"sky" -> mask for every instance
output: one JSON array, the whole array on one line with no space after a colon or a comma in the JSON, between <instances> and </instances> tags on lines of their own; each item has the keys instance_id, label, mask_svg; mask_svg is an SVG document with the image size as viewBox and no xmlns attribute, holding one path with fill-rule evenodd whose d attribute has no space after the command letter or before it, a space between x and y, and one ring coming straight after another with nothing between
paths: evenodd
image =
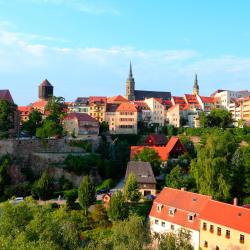
<instances>
[{"instance_id":1,"label":"sky","mask_svg":"<svg viewBox=\"0 0 250 250\"><path fill-rule=\"evenodd\" d=\"M65 97L67 101L73 101L79 96L104 95L111 96L119 94L125 94L125 84L131 60L137 90L171 91L172 95L181 95L191 92L195 74L198 74L201 95L209 95L217 89L241 90L250 88L250 1L244 0L133 0L0 0L0 89L10 89L15 102L19 105L26 105L38 99L38 86L46 77L54 87L54 95Z\"/></svg>"}]
</instances>

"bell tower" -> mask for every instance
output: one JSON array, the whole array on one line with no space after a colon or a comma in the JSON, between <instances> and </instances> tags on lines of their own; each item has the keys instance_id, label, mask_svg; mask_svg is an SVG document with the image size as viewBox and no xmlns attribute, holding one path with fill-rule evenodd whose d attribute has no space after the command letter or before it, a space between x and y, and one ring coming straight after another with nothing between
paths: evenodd
<instances>
[{"instance_id":1,"label":"bell tower","mask_svg":"<svg viewBox=\"0 0 250 250\"><path fill-rule=\"evenodd\" d=\"M132 68L131 62L130 61L130 66L129 73L128 77L126 81L126 96L129 101L131 101L135 100L135 94L134 96L135 86L135 82L133 77Z\"/></svg>"}]
</instances>

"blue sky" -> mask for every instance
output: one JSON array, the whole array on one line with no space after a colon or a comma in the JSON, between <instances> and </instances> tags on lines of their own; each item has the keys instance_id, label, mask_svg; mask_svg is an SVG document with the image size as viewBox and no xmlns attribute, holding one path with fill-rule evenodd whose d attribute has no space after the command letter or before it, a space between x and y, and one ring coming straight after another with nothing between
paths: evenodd
<instances>
[{"instance_id":1,"label":"blue sky","mask_svg":"<svg viewBox=\"0 0 250 250\"><path fill-rule=\"evenodd\" d=\"M250 89L250 1L219 0L135 0L23 0L0 0L0 89L10 89L16 103L20 105L29 104L37 99L37 86L45 77L55 86L55 95L63 96L69 101L73 101L77 96L125 94L125 83L128 73L129 63L131 59L137 89L170 91L175 95L182 95L191 91L195 72L197 72L202 95L209 95L217 88L237 90L238 89Z\"/></svg>"}]
</instances>

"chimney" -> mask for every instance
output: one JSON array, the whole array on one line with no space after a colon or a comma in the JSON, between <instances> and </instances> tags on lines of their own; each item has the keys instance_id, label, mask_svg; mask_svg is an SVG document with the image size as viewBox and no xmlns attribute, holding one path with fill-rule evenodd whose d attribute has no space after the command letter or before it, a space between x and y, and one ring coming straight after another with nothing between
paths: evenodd
<instances>
[{"instance_id":1,"label":"chimney","mask_svg":"<svg viewBox=\"0 0 250 250\"><path fill-rule=\"evenodd\" d=\"M182 191L186 191L186 187L182 187L181 190Z\"/></svg>"},{"instance_id":2,"label":"chimney","mask_svg":"<svg viewBox=\"0 0 250 250\"><path fill-rule=\"evenodd\" d=\"M238 198L236 196L233 200L233 204L234 206L238 206Z\"/></svg>"}]
</instances>

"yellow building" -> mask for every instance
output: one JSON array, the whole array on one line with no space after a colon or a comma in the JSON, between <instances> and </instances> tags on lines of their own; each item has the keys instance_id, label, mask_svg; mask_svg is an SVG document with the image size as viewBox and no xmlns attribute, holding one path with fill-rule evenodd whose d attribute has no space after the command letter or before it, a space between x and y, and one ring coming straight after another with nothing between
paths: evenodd
<instances>
[{"instance_id":1,"label":"yellow building","mask_svg":"<svg viewBox=\"0 0 250 250\"><path fill-rule=\"evenodd\" d=\"M96 119L98 122L103 123L101 122L105 121L106 107L107 98L103 97L90 97L88 114L92 117Z\"/></svg>"},{"instance_id":2,"label":"yellow building","mask_svg":"<svg viewBox=\"0 0 250 250\"><path fill-rule=\"evenodd\" d=\"M200 245L201 249L224 250L250 250L250 209L249 209L235 205L228 204L212 200L210 200L206 205L201 213L200 218Z\"/></svg>"},{"instance_id":3,"label":"yellow building","mask_svg":"<svg viewBox=\"0 0 250 250\"><path fill-rule=\"evenodd\" d=\"M250 119L250 97L246 97L248 98L244 98L240 99L241 109L241 119L246 120L244 121L249 121Z\"/></svg>"}]
</instances>

